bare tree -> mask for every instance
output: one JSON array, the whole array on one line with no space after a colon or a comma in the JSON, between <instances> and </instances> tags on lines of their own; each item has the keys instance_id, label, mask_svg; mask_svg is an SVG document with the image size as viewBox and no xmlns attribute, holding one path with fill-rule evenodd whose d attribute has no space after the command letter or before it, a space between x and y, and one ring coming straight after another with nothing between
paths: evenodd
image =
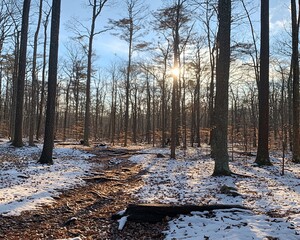
<instances>
[{"instance_id":1,"label":"bare tree","mask_svg":"<svg viewBox=\"0 0 300 240\"><path fill-rule=\"evenodd\" d=\"M269 0L261 0L261 38L260 61L260 67L259 92L259 114L258 145L257 154L255 162L259 165L270 165L271 163L269 157L269 145L268 147L269 139Z\"/></svg>"},{"instance_id":2,"label":"bare tree","mask_svg":"<svg viewBox=\"0 0 300 240\"><path fill-rule=\"evenodd\" d=\"M166 145L166 139L167 113L167 109L166 98L167 92L166 94L167 89L166 82L167 78L167 74L168 62L171 56L170 57L171 49L171 44L168 40L164 47L164 44L158 43L157 47L159 51L154 57L155 64L157 64L158 71L159 71L161 75L162 76L158 77L158 73L152 73L153 77L156 78L158 84L159 82L159 86L161 93L161 136L162 134L161 141L161 146L164 148Z\"/></svg>"},{"instance_id":3,"label":"bare tree","mask_svg":"<svg viewBox=\"0 0 300 240\"><path fill-rule=\"evenodd\" d=\"M15 123L16 117L15 119L16 111L17 93L18 67L20 52L20 36L19 25L17 21L14 21L15 23L14 38L13 36L14 42L14 62L13 66L12 83L12 100L10 114L10 134L12 141L13 141L15 134ZM6 105L5 110L7 109L7 105ZM6 103L7 104L7 100Z\"/></svg>"},{"instance_id":4,"label":"bare tree","mask_svg":"<svg viewBox=\"0 0 300 240\"><path fill-rule=\"evenodd\" d=\"M111 77L111 103L110 122L111 133L110 142L114 145L115 143L116 127L116 123L117 105L117 97L118 87L117 83L119 76L118 77L117 65L114 63L112 63L110 69L109 69Z\"/></svg>"},{"instance_id":5,"label":"bare tree","mask_svg":"<svg viewBox=\"0 0 300 240\"><path fill-rule=\"evenodd\" d=\"M201 57L202 59L201 52L202 44L203 39L199 38L199 40L196 45L195 59L193 63L194 71L195 71L196 85L194 91L195 95L194 96L195 107L194 108L195 115L194 116L195 133L191 131L192 133L190 134L195 134L196 136L197 147L200 147L200 125L201 121L200 114L200 86L201 74L201 70L205 69L205 66L202 66ZM191 138L194 139L194 136ZM192 145L193 147L193 143L192 141Z\"/></svg>"},{"instance_id":6,"label":"bare tree","mask_svg":"<svg viewBox=\"0 0 300 240\"><path fill-rule=\"evenodd\" d=\"M23 7L22 20L21 39L20 46L19 65L18 70L17 93L16 104L15 123L15 127L14 136L13 140L12 145L16 147L22 147L23 145L22 137L23 135L23 115L24 95L25 77L26 63L26 59L28 32L29 15L30 5L30 0L24 0Z\"/></svg>"},{"instance_id":7,"label":"bare tree","mask_svg":"<svg viewBox=\"0 0 300 240\"><path fill-rule=\"evenodd\" d=\"M128 135L129 117L129 109L130 91L130 87L132 67L132 58L134 50L141 47L145 46L144 43L139 43L138 40L143 34L141 31L143 26L143 22L145 15L146 10L146 6L143 0L124 0L127 8L127 16L119 20L110 20L111 24L120 30L120 33L115 35L119 35L121 39L125 40L128 44L128 60L126 74L126 87L125 85L126 93L125 111L124 132L124 146L127 146Z\"/></svg>"},{"instance_id":8,"label":"bare tree","mask_svg":"<svg viewBox=\"0 0 300 240\"><path fill-rule=\"evenodd\" d=\"M299 40L299 14L298 17L298 21L297 18L297 13L296 0L291 0L291 7L292 29L292 58L291 65L293 80L293 162L298 163L300 163L300 140L299 119L299 115L300 107L299 100L300 102L299 95L299 52L298 48ZM300 15L300 12L298 8L299 13Z\"/></svg>"},{"instance_id":9,"label":"bare tree","mask_svg":"<svg viewBox=\"0 0 300 240\"><path fill-rule=\"evenodd\" d=\"M39 140L40 136L42 121L43 115L43 111L45 100L45 81L46 75L47 59L47 53L46 55L47 49L47 39L48 35L47 33L49 21L49 17L51 12L51 8L49 6L49 10L45 12L45 18L43 21L43 58L42 71L42 75L41 84L39 88L40 92L40 98L37 122L36 133L36 139Z\"/></svg>"},{"instance_id":10,"label":"bare tree","mask_svg":"<svg viewBox=\"0 0 300 240\"><path fill-rule=\"evenodd\" d=\"M219 116L214 119L215 124L214 139L214 147L213 151L215 159L215 163L213 175L215 176L224 175L230 175L231 173L229 166L228 143L227 144L228 128L228 96L229 80L230 58L230 41L231 19L231 0L219 0L218 4L219 14L219 25L217 42L219 50L219 54L217 59L216 78L216 87L215 110L215 116Z\"/></svg>"},{"instance_id":11,"label":"bare tree","mask_svg":"<svg viewBox=\"0 0 300 240\"><path fill-rule=\"evenodd\" d=\"M208 95L208 121L210 128L210 137L209 144L214 145L213 139L214 141L213 134L215 126L214 121L214 114L215 92L215 83L216 67L217 49L218 51L217 44L217 34L218 26L214 24L215 18L217 14L217 0L207 0L203 1L195 0L196 4L198 4L203 8L204 12L202 15L201 13L199 19L203 22L206 35L207 42L209 54L210 76L209 88ZM210 155L214 156L213 149Z\"/></svg>"},{"instance_id":12,"label":"bare tree","mask_svg":"<svg viewBox=\"0 0 300 240\"><path fill-rule=\"evenodd\" d=\"M90 124L91 120L90 113L91 95L90 90L91 83L92 69L92 61L93 47L93 43L94 37L104 31L101 31L97 32L96 29L96 21L98 17L102 11L108 0L89 0L89 4L92 8L92 16L91 25L89 31L88 40L89 38L88 49L88 54L87 72L86 93L85 117L84 130L84 137L83 141L85 146L89 146L90 128Z\"/></svg>"},{"instance_id":13,"label":"bare tree","mask_svg":"<svg viewBox=\"0 0 300 240\"><path fill-rule=\"evenodd\" d=\"M61 4L61 0L53 0L52 3L51 31L50 42L49 64L48 85L48 92L47 103L46 118L44 138L44 143L42 153L38 162L42 164L53 164L53 158L54 136L56 99L57 75L58 50L59 44L59 34L60 18Z\"/></svg>"},{"instance_id":14,"label":"bare tree","mask_svg":"<svg viewBox=\"0 0 300 240\"><path fill-rule=\"evenodd\" d=\"M84 125L83 144L87 146L89 145L90 132L91 118L91 81L93 73L93 57L95 54L93 47L95 37L100 34L110 30L110 28L105 28L101 30L97 30L96 23L104 8L108 5L108 0L88 0L88 7L92 9L92 14L90 22L90 27L86 27L81 21L76 19L72 19L72 22L69 22L68 26L75 35L73 39L77 40L81 45L87 56L87 69L86 76L85 99L85 106ZM87 44L83 41L86 39L89 40Z\"/></svg>"},{"instance_id":15,"label":"bare tree","mask_svg":"<svg viewBox=\"0 0 300 240\"><path fill-rule=\"evenodd\" d=\"M13 4L11 2L1 1L0 6L0 55L1 55L3 48L4 43L6 42L7 38L13 35L13 29L14 25L13 21L11 21ZM2 58L0 61L0 66L2 63Z\"/></svg>"},{"instance_id":16,"label":"bare tree","mask_svg":"<svg viewBox=\"0 0 300 240\"><path fill-rule=\"evenodd\" d=\"M2 116L6 121L10 121L8 125L10 129L8 134L11 138L13 140L15 128L16 98L16 92L18 73L18 68L20 49L20 25L22 18L22 12L18 5L22 2L18 2L11 0L3 0L0 4L0 66L0 91L2 92L3 81L6 75L6 82L5 99L3 103L3 112L2 109L2 95L0 95L0 112L4 114L0 114L0 120ZM9 88L9 81L8 72L3 74L3 70L9 66L12 75L11 80L12 89ZM13 53L7 52L6 54L4 53L6 44L9 44L10 40L12 40L12 45ZM10 106L10 96L12 100L11 103L11 109ZM11 97L9 94L11 89L12 95ZM10 110L9 119L7 117ZM5 60L8 65L6 67Z\"/></svg>"},{"instance_id":17,"label":"bare tree","mask_svg":"<svg viewBox=\"0 0 300 240\"><path fill-rule=\"evenodd\" d=\"M175 158L175 154L176 146L179 142L178 130L180 118L180 97L179 89L180 65L180 56L188 41L191 35L192 27L187 24L190 22L190 16L187 10L187 0L174 0L171 6L158 10L156 17L160 22L157 30L164 31L170 31L170 39L164 35L166 39L172 43L173 57L173 78L172 101L172 106L171 139L171 158Z\"/></svg>"},{"instance_id":18,"label":"bare tree","mask_svg":"<svg viewBox=\"0 0 300 240\"><path fill-rule=\"evenodd\" d=\"M242 5L245 11L247 19L249 23L251 34L252 39L252 43L249 45L249 49L245 49L247 54L249 54L251 58L255 75L255 76L257 87L259 86L260 73L259 64L260 59L259 58L259 54L258 50L257 43L254 26L251 17L251 10L248 10L248 9L244 0L241 0ZM252 118L253 134L253 147L257 147L257 137L256 133L257 127L257 117L255 113L255 109L254 98L253 92L252 91L251 98L251 111L252 115L251 120ZM252 8L253 12L256 10ZM251 49L251 48L253 44L253 49Z\"/></svg>"},{"instance_id":19,"label":"bare tree","mask_svg":"<svg viewBox=\"0 0 300 240\"><path fill-rule=\"evenodd\" d=\"M42 18L43 0L39 0L39 8L38 21L36 29L34 36L33 50L32 71L32 89L31 93L32 101L30 113L30 119L29 140L29 145L32 146L34 145L34 132L36 124L36 110L37 102L36 95L38 82L37 81L37 69L36 71L37 65L37 55L38 39Z\"/></svg>"}]
</instances>

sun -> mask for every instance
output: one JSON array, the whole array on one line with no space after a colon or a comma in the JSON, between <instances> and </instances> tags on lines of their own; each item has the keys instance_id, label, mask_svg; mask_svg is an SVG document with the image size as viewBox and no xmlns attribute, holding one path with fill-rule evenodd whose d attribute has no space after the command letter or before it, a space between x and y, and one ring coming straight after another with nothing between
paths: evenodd
<instances>
[{"instance_id":1,"label":"sun","mask_svg":"<svg viewBox=\"0 0 300 240\"><path fill-rule=\"evenodd\" d=\"M172 67L172 75L175 76L179 76L180 71L178 67L174 67L173 69Z\"/></svg>"},{"instance_id":2,"label":"sun","mask_svg":"<svg viewBox=\"0 0 300 240\"><path fill-rule=\"evenodd\" d=\"M172 74L173 76L177 76L178 78L180 71L180 69L176 67L175 67L173 68L172 69Z\"/></svg>"}]
</instances>

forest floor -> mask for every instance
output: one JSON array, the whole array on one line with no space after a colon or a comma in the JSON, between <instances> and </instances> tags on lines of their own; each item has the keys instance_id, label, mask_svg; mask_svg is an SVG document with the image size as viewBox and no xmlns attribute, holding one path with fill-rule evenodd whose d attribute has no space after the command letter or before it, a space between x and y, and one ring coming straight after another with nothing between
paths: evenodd
<instances>
[{"instance_id":1,"label":"forest floor","mask_svg":"<svg viewBox=\"0 0 300 240\"><path fill-rule=\"evenodd\" d=\"M62 184L68 189L55 189L55 194L50 190L52 197L47 196L39 203L33 197L15 195L14 198L18 198L15 205L14 200L6 201L9 197L2 185L9 185L4 183L12 179L4 179L11 174L3 173L7 170L6 163L11 161L12 154L8 154L0 163L1 169L0 182L0 213L3 212L0 216L0 239L8 240L13 239L99 239L164 239L162 231L168 223L163 224L129 223L123 231L118 231L118 222L110 219L112 215L124 209L130 203L134 203L137 201L130 193L129 189L139 188L143 184L141 178L143 172L140 166L127 159L136 151L131 149L131 153L118 149L118 152L103 151L103 149L97 148L84 148L84 151L94 154L85 156L91 167L84 171L85 175L80 177L86 179L84 184L73 182L74 185L68 185L68 179L61 179L54 177L54 181L62 181ZM12 174L18 178L25 180L32 178L34 176L28 174L24 168L29 166L24 163L30 156L35 162L38 160L37 149L33 149L33 154L24 154L21 165L18 159L13 160L13 164L9 166L9 172L14 171L12 167L18 169L19 174ZM73 157L76 165L78 162L74 155L81 158L85 155L75 150L75 152L66 151L63 157L60 150L57 155L59 159ZM83 146L77 145L66 145L62 147L72 147L83 150ZM20 152L28 153L28 147L24 147ZM47 169L61 175L57 170ZM10 152L14 152L14 148L10 148ZM30 199L35 203L30 205ZM70 177L73 181L79 177L74 178ZM42 181L47 181L47 176ZM24 185L22 182L16 185ZM32 209L29 212L26 208ZM40 187L45 189L45 185ZM22 203L27 206L22 207ZM56 161L55 164L61 164ZM67 169L61 169L65 172ZM56 147L61 148L58 144ZM67 164L67 168L71 166ZM51 186L52 184L48 177Z\"/></svg>"},{"instance_id":2,"label":"forest floor","mask_svg":"<svg viewBox=\"0 0 300 240\"><path fill-rule=\"evenodd\" d=\"M192 239L196 240L207 239L211 240L228 239L283 239L300 240L300 166L292 163L287 155L285 166L285 174L281 176L281 152L271 152L272 166L261 168L254 165L255 155L245 154L236 150L230 163L231 170L239 175L228 177L211 177L214 164L209 155L209 147L204 145L200 148L178 149L176 159L169 159L169 149L153 148L147 145L128 148L99 146L88 148L79 145L65 144L56 144L54 152L55 164L51 166L43 166L36 163L41 151L41 146L33 147L14 148L4 141L0 146L0 239L111 239L115 240L128 239ZM230 204L246 206L249 210L232 209L197 212L168 219L156 224L126 222L123 229L119 231L121 221L112 220L111 216L127 207L131 203L157 203L182 205L189 204L205 205Z\"/></svg>"}]
</instances>

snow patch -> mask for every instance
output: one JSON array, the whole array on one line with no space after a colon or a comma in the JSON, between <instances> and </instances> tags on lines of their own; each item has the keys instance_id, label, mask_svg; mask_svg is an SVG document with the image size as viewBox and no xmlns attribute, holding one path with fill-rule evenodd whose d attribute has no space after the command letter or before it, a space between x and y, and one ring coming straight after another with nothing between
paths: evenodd
<instances>
[{"instance_id":1,"label":"snow patch","mask_svg":"<svg viewBox=\"0 0 300 240\"><path fill-rule=\"evenodd\" d=\"M0 144L0 155L2 151L4 155L8 155L8 160L0 163L0 214L5 215L19 215L22 211L35 209L46 204L50 204L54 201L53 197L57 196L61 190L73 188L77 185L81 185L85 183L81 178L92 166L92 164L85 160L92 156L91 154L78 150L63 148L54 149L54 156L56 157L54 165L42 165L37 163L38 159L34 159L33 155L41 155L41 146L35 147L27 147L17 148L11 147L8 143Z\"/></svg>"},{"instance_id":2,"label":"snow patch","mask_svg":"<svg viewBox=\"0 0 300 240\"><path fill-rule=\"evenodd\" d=\"M165 153L170 150L154 148L147 150L143 150L143 153L152 153L137 155L130 159L134 162L139 163L147 171L143 176L144 186L132 190L134 195L142 203L196 204L200 205L211 204L237 204L253 209L251 213L247 212L215 211L211 213L195 213L189 216L182 216L169 222L169 229L165 231L166 239L263 239L274 237L281 239L300 239L300 166L294 164L286 158L285 175L281 176L281 153L272 152L271 159L273 166L261 168L252 166L256 158L249 156L234 155L234 160L229 164L232 171L249 177L234 176L230 177L212 177L214 162L208 155L209 151L206 146L205 148L189 148L185 150L177 150L177 159L161 158L155 158L157 153ZM236 197L221 193L220 189L224 185L235 188L240 195Z\"/></svg>"},{"instance_id":3,"label":"snow patch","mask_svg":"<svg viewBox=\"0 0 300 240\"><path fill-rule=\"evenodd\" d=\"M118 230L123 230L124 227L127 221L128 216L123 216L122 218L118 220L119 223Z\"/></svg>"}]
</instances>

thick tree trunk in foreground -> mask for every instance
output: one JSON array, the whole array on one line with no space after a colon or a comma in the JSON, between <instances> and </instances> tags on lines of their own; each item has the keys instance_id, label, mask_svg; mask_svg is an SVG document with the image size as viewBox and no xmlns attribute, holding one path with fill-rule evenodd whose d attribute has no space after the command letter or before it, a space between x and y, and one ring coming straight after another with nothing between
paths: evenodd
<instances>
[{"instance_id":1,"label":"thick tree trunk in foreground","mask_svg":"<svg viewBox=\"0 0 300 240\"><path fill-rule=\"evenodd\" d=\"M213 175L217 176L222 175L230 175L231 173L229 166L228 143L227 144L228 126L228 93L229 79L230 57L230 38L231 16L231 0L219 0L219 25L218 36L219 56L217 60L216 79L216 88L215 111L215 119L214 117L215 128L213 132L214 136L214 146L216 146L213 151L214 154L215 164Z\"/></svg>"},{"instance_id":2,"label":"thick tree trunk in foreground","mask_svg":"<svg viewBox=\"0 0 300 240\"><path fill-rule=\"evenodd\" d=\"M22 137L23 133L23 116L24 94L25 81L26 59L27 48L28 30L29 13L30 7L30 0L24 0L23 7L22 19L21 40L20 46L19 65L18 70L17 91L16 106L15 123L15 127L14 136L13 140L12 145L16 147L22 147L23 145Z\"/></svg>"},{"instance_id":3,"label":"thick tree trunk in foreground","mask_svg":"<svg viewBox=\"0 0 300 240\"><path fill-rule=\"evenodd\" d=\"M257 156L255 162L259 165L271 165L269 157L269 148L268 144L269 132L269 0L261 0L261 40L260 63L260 68L259 93L259 128L258 145Z\"/></svg>"},{"instance_id":4,"label":"thick tree trunk in foreground","mask_svg":"<svg viewBox=\"0 0 300 240\"><path fill-rule=\"evenodd\" d=\"M40 158L38 162L44 164L53 164L52 153L53 155L54 139L55 116L56 98L57 74L58 50L59 36L60 14L61 0L53 0L52 5L51 33L50 45L49 64L48 90L47 108L46 113L46 118L44 139L44 143L42 153Z\"/></svg>"},{"instance_id":5,"label":"thick tree trunk in foreground","mask_svg":"<svg viewBox=\"0 0 300 240\"><path fill-rule=\"evenodd\" d=\"M299 59L298 57L299 53L298 49L299 37L299 25L297 21L297 13L296 2L295 0L291 0L291 4L292 26L292 64L291 69L292 67L293 85L293 158L293 162L298 163L300 163L300 142L299 119L299 112L300 108L299 101Z\"/></svg>"}]
</instances>

